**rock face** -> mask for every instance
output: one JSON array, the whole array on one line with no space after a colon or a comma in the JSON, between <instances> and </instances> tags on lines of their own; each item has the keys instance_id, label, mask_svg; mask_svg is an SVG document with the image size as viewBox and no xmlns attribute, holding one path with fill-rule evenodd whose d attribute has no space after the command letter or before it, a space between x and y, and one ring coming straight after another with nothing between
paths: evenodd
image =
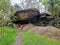
<instances>
[{"instance_id":1,"label":"rock face","mask_svg":"<svg viewBox=\"0 0 60 45\"><path fill-rule=\"evenodd\" d=\"M12 22L16 24L22 24L20 25L25 24L32 23L32 24L40 26L42 24L40 22L46 23L44 21L48 22L47 23L46 26L49 22L50 21L54 18L51 18L51 15L46 13L41 14L38 9L34 8L31 9L27 9L18 11L17 10L12 18Z\"/></svg>"},{"instance_id":2,"label":"rock face","mask_svg":"<svg viewBox=\"0 0 60 45\"><path fill-rule=\"evenodd\" d=\"M15 12L13 19L15 17L15 21L13 20L13 23L18 24L22 24L35 23L37 19L38 21L40 17L40 13L38 9L25 9L27 10L16 11L16 14Z\"/></svg>"},{"instance_id":3,"label":"rock face","mask_svg":"<svg viewBox=\"0 0 60 45\"><path fill-rule=\"evenodd\" d=\"M33 26L35 27L31 27L31 28L27 30L30 32L34 32L35 34L42 35L46 35L51 38L55 38L59 40L60 40L60 29L57 28L52 26L47 26L43 27L37 26Z\"/></svg>"}]
</instances>

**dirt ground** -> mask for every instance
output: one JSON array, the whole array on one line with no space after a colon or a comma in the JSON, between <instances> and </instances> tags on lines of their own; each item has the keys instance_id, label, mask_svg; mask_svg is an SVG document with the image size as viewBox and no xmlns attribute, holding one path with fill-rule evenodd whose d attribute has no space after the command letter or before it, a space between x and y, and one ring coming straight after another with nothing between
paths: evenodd
<instances>
[{"instance_id":1,"label":"dirt ground","mask_svg":"<svg viewBox=\"0 0 60 45\"><path fill-rule=\"evenodd\" d=\"M21 45L22 34L23 33L19 31L16 37L16 39L14 43L14 45Z\"/></svg>"},{"instance_id":2,"label":"dirt ground","mask_svg":"<svg viewBox=\"0 0 60 45\"><path fill-rule=\"evenodd\" d=\"M18 34L15 42L14 45L20 45L21 44L22 34L22 30L26 30L30 32L32 32L39 35L46 35L50 38L54 38L60 40L60 29L57 28L52 26L47 26L43 27L39 26L35 26L31 24L28 24L24 26L23 25L19 27L17 26L14 27L18 29ZM22 29L22 27L23 27L23 28ZM21 32L20 33L20 31L21 31Z\"/></svg>"},{"instance_id":3,"label":"dirt ground","mask_svg":"<svg viewBox=\"0 0 60 45\"><path fill-rule=\"evenodd\" d=\"M23 30L28 30L30 32L34 32L35 34L42 35L46 35L51 38L55 38L59 40L60 40L60 29L57 28L52 26L46 26L44 27L36 26L29 24L29 25L24 27Z\"/></svg>"}]
</instances>

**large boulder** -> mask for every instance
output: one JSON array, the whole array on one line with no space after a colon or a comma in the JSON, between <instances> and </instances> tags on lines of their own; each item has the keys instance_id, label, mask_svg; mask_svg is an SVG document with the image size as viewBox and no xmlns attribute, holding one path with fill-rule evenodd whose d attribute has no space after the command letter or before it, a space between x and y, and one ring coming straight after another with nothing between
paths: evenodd
<instances>
[{"instance_id":1,"label":"large boulder","mask_svg":"<svg viewBox=\"0 0 60 45\"><path fill-rule=\"evenodd\" d=\"M22 24L20 25L25 24L31 23L35 25L41 25L40 22L44 23L46 22L46 24L47 22L46 26L49 22L50 21L53 19L50 14L46 13L40 13L38 9L34 8L30 9L27 9L18 11L17 10L12 18L12 22L16 24ZM45 21L45 22L44 22L44 21Z\"/></svg>"},{"instance_id":2,"label":"large boulder","mask_svg":"<svg viewBox=\"0 0 60 45\"><path fill-rule=\"evenodd\" d=\"M38 9L34 8L32 9L28 9L17 11L15 13L13 17L12 18L12 22L16 24L24 24L31 23L35 23L38 19L39 21L40 15L40 13Z\"/></svg>"}]
</instances>

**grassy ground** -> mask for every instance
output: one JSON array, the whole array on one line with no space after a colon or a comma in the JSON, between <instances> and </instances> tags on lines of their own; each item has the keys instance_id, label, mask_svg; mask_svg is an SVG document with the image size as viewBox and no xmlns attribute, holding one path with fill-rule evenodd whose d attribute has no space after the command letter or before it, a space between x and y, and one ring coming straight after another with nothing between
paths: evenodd
<instances>
[{"instance_id":1,"label":"grassy ground","mask_svg":"<svg viewBox=\"0 0 60 45\"><path fill-rule=\"evenodd\" d=\"M51 38L46 37L48 36L41 35L37 35L31 32L25 31L23 31L22 38L22 45L60 45L60 42L58 40Z\"/></svg>"},{"instance_id":2,"label":"grassy ground","mask_svg":"<svg viewBox=\"0 0 60 45\"><path fill-rule=\"evenodd\" d=\"M2 28L0 26L0 45L13 45L13 43L16 37L17 32L16 29L10 27L6 27L6 26ZM1 31L2 29L2 33Z\"/></svg>"}]
</instances>

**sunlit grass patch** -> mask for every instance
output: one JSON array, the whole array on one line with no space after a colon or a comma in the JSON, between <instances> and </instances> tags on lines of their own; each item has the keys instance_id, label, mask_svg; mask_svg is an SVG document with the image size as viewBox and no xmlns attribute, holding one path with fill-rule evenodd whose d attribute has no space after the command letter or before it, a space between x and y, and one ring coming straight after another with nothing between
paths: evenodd
<instances>
[{"instance_id":1,"label":"sunlit grass patch","mask_svg":"<svg viewBox=\"0 0 60 45\"><path fill-rule=\"evenodd\" d=\"M47 36L43 35L37 35L31 32L25 31L23 31L22 38L22 45L60 45L60 42L57 40L53 38L48 38Z\"/></svg>"},{"instance_id":2,"label":"sunlit grass patch","mask_svg":"<svg viewBox=\"0 0 60 45\"><path fill-rule=\"evenodd\" d=\"M14 28L5 26L6 27L2 27L2 30L0 26L0 37L3 37L1 38L0 39L0 45L13 45L13 43L16 37L17 32L15 28L14 30Z\"/></svg>"}]
</instances>

